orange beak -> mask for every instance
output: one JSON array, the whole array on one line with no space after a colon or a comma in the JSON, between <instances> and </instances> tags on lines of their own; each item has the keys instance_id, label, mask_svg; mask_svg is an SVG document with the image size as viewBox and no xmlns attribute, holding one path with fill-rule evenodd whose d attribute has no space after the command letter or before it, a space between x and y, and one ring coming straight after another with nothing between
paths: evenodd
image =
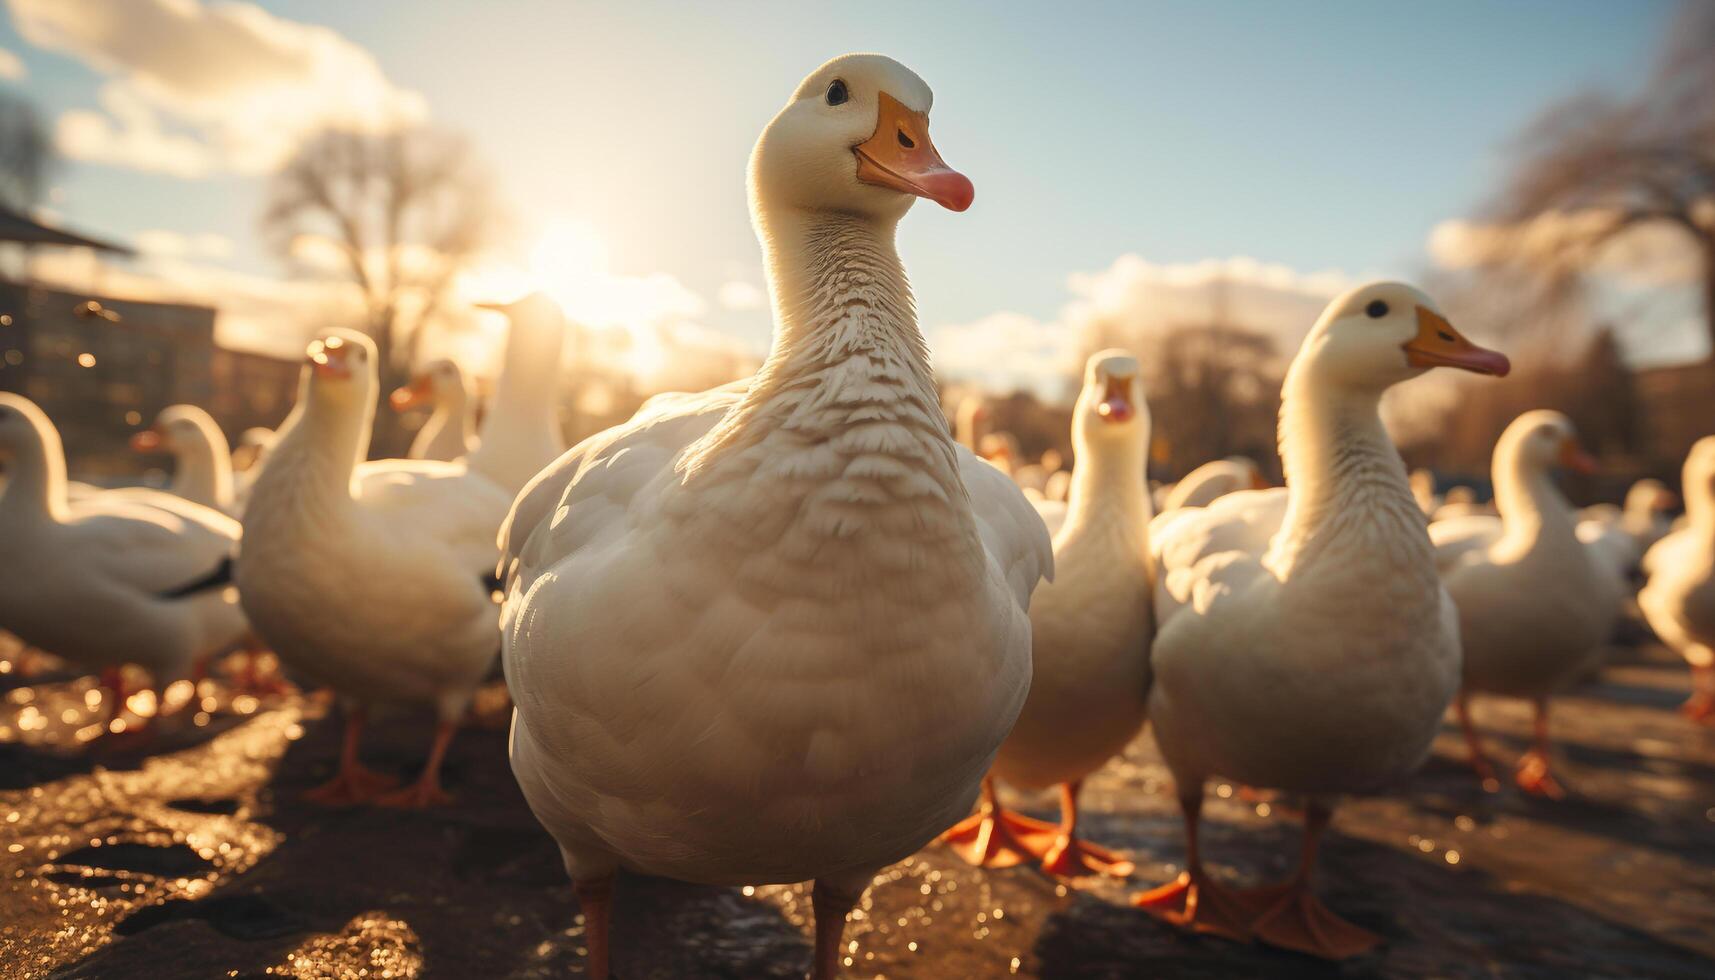
<instances>
[{"instance_id":1,"label":"orange beak","mask_svg":"<svg viewBox=\"0 0 1715 980\"><path fill-rule=\"evenodd\" d=\"M1445 318L1421 305L1417 308L1418 334L1404 345L1408 361L1412 366L1425 368L1443 366L1452 367L1502 378L1510 372L1510 362L1504 354L1477 346L1459 334Z\"/></svg>"},{"instance_id":2,"label":"orange beak","mask_svg":"<svg viewBox=\"0 0 1715 980\"><path fill-rule=\"evenodd\" d=\"M1263 490L1270 489L1272 485L1266 477L1265 478L1259 469L1252 472L1251 488L1255 490Z\"/></svg>"},{"instance_id":3,"label":"orange beak","mask_svg":"<svg viewBox=\"0 0 1715 980\"><path fill-rule=\"evenodd\" d=\"M1559 461L1562 466L1576 473L1587 475L1596 473L1598 469L1598 462L1574 439L1568 439L1563 442L1560 454Z\"/></svg>"},{"instance_id":4,"label":"orange beak","mask_svg":"<svg viewBox=\"0 0 1715 980\"><path fill-rule=\"evenodd\" d=\"M412 378L409 384L396 389L389 395L389 403L393 410L402 413L426 402L430 399L432 392L431 384L427 376L420 375Z\"/></svg>"},{"instance_id":5,"label":"orange beak","mask_svg":"<svg viewBox=\"0 0 1715 980\"><path fill-rule=\"evenodd\" d=\"M130 448L136 453L151 453L158 452L162 445L162 437L158 429L150 428L134 433L130 440Z\"/></svg>"},{"instance_id":6,"label":"orange beak","mask_svg":"<svg viewBox=\"0 0 1715 980\"><path fill-rule=\"evenodd\" d=\"M342 338L336 336L314 341L308 347L307 358L314 367L317 377L349 378L351 373L347 359L348 355L345 342Z\"/></svg>"},{"instance_id":7,"label":"orange beak","mask_svg":"<svg viewBox=\"0 0 1715 980\"><path fill-rule=\"evenodd\" d=\"M1106 380L1103 400L1096 406L1097 415L1109 423L1120 423L1128 421L1135 416L1136 410L1129 400L1130 376L1109 376Z\"/></svg>"},{"instance_id":8,"label":"orange beak","mask_svg":"<svg viewBox=\"0 0 1715 980\"><path fill-rule=\"evenodd\" d=\"M927 114L910 110L886 92L880 92L876 127L870 139L854 148L858 163L857 175L859 180L928 199L956 212L966 211L975 197L971 180L946 165L929 139Z\"/></svg>"}]
</instances>

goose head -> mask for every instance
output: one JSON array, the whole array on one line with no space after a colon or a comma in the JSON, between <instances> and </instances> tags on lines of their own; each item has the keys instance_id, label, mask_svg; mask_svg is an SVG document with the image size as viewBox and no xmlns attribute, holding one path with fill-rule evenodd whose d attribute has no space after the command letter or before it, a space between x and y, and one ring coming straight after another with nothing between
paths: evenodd
<instances>
[{"instance_id":1,"label":"goose head","mask_svg":"<svg viewBox=\"0 0 1715 980\"><path fill-rule=\"evenodd\" d=\"M403 412L422 405L451 404L464 394L462 373L456 363L448 359L437 359L420 369L411 379L409 383L394 390L389 397L389 404L395 411Z\"/></svg>"},{"instance_id":2,"label":"goose head","mask_svg":"<svg viewBox=\"0 0 1715 980\"><path fill-rule=\"evenodd\" d=\"M751 156L750 181L753 209L758 215L789 208L811 212L842 212L896 223L919 196L958 212L967 209L975 196L971 181L945 164L930 138L928 119L933 93L920 77L891 58L870 54L850 54L830 60L808 76L762 133Z\"/></svg>"},{"instance_id":3,"label":"goose head","mask_svg":"<svg viewBox=\"0 0 1715 980\"><path fill-rule=\"evenodd\" d=\"M1653 520L1658 514L1663 514L1673 511L1679 504L1678 496L1660 481L1652 478L1645 478L1634 483L1629 489L1624 502L1623 513Z\"/></svg>"},{"instance_id":4,"label":"goose head","mask_svg":"<svg viewBox=\"0 0 1715 980\"><path fill-rule=\"evenodd\" d=\"M1307 337L1299 360L1314 364L1318 379L1348 388L1378 392L1437 367L1451 367L1486 375L1505 376L1511 368L1505 355L1476 346L1455 330L1428 296L1406 284L1381 281L1353 289L1331 302Z\"/></svg>"},{"instance_id":5,"label":"goose head","mask_svg":"<svg viewBox=\"0 0 1715 980\"><path fill-rule=\"evenodd\" d=\"M1087 452L1101 452L1111 447L1130 446L1144 450L1150 436L1148 408L1144 401L1139 363L1136 357L1123 350L1106 350L1092 355L1087 362L1082 387L1073 411L1073 443L1078 456L1084 457Z\"/></svg>"},{"instance_id":6,"label":"goose head","mask_svg":"<svg viewBox=\"0 0 1715 980\"><path fill-rule=\"evenodd\" d=\"M1597 467L1596 461L1581 446L1572 422L1562 413L1550 410L1534 410L1522 414L1509 424L1497 443L1494 456L1497 472L1509 463L1523 472L1542 473L1561 467L1583 474L1594 473Z\"/></svg>"},{"instance_id":7,"label":"goose head","mask_svg":"<svg viewBox=\"0 0 1715 980\"><path fill-rule=\"evenodd\" d=\"M203 410L191 405L172 405L162 410L150 427L134 434L130 440L131 449L140 453L169 453L174 455L197 450L212 444L213 438L219 431L217 425Z\"/></svg>"},{"instance_id":8,"label":"goose head","mask_svg":"<svg viewBox=\"0 0 1715 980\"><path fill-rule=\"evenodd\" d=\"M306 354L307 397L311 406L325 406L341 413L361 413L373 400L378 374L376 345L369 337L354 330L331 329L324 332L307 347Z\"/></svg>"}]
</instances>

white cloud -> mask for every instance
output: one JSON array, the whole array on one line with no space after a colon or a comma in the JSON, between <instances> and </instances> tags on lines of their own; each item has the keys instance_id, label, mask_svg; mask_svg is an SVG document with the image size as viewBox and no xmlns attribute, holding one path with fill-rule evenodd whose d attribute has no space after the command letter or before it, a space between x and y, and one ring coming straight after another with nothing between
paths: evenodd
<instances>
[{"instance_id":1,"label":"white cloud","mask_svg":"<svg viewBox=\"0 0 1715 980\"><path fill-rule=\"evenodd\" d=\"M995 391L1029 388L1051 398L1061 395L1080 374L1079 352L1113 344L1138 346L1172 328L1218 320L1275 338L1283 358L1292 354L1329 299L1357 283L1350 276L1334 270L1303 274L1283 265L1243 257L1174 264L1156 264L1135 254L1125 254L1101 271L1072 273L1066 280L1071 297L1054 320L1042 321L1016 312L998 312L968 324L937 327L930 336L938 371L948 377L969 380Z\"/></svg>"},{"instance_id":2,"label":"white cloud","mask_svg":"<svg viewBox=\"0 0 1715 980\"><path fill-rule=\"evenodd\" d=\"M719 305L725 310L742 312L760 310L768 306L768 297L766 292L761 288L748 281L740 280L731 280L719 287L716 298Z\"/></svg>"},{"instance_id":3,"label":"white cloud","mask_svg":"<svg viewBox=\"0 0 1715 980\"><path fill-rule=\"evenodd\" d=\"M384 129L427 116L422 96L393 86L369 52L329 29L277 17L250 3L201 4L198 0L10 0L18 32L36 46L68 53L111 78L100 93L102 111L75 109L62 116L57 136L60 147L69 157L190 177L221 170L256 174L274 168L306 132L330 123L361 129Z\"/></svg>"},{"instance_id":4,"label":"white cloud","mask_svg":"<svg viewBox=\"0 0 1715 980\"><path fill-rule=\"evenodd\" d=\"M15 81L24 79L28 73L26 67L18 55L8 49L0 48L0 79Z\"/></svg>"}]
</instances>

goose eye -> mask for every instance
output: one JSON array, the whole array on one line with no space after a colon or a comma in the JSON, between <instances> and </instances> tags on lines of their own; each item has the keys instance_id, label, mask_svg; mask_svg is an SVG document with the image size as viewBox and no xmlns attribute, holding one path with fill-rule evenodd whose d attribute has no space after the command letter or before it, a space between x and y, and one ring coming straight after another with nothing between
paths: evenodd
<instances>
[{"instance_id":1,"label":"goose eye","mask_svg":"<svg viewBox=\"0 0 1715 980\"><path fill-rule=\"evenodd\" d=\"M843 80L837 79L830 84L826 94L826 103L831 106L837 106L846 103L849 99L849 92L846 84Z\"/></svg>"},{"instance_id":2,"label":"goose eye","mask_svg":"<svg viewBox=\"0 0 1715 980\"><path fill-rule=\"evenodd\" d=\"M1389 311L1389 306L1385 301L1379 300L1373 300L1366 307L1365 311L1367 316L1373 319L1379 319L1387 315Z\"/></svg>"}]
</instances>

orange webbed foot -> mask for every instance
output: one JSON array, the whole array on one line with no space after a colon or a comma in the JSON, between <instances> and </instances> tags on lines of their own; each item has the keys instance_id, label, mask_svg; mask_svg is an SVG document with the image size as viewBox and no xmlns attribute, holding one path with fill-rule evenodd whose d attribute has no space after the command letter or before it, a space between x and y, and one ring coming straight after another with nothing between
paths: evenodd
<instances>
[{"instance_id":1,"label":"orange webbed foot","mask_svg":"<svg viewBox=\"0 0 1715 980\"><path fill-rule=\"evenodd\" d=\"M304 800L331 806L346 806L373 801L382 793L398 785L398 780L394 777L359 766L344 767L331 781L306 791L303 795Z\"/></svg>"},{"instance_id":2,"label":"orange webbed foot","mask_svg":"<svg viewBox=\"0 0 1715 980\"><path fill-rule=\"evenodd\" d=\"M1528 794L1554 800L1561 800L1567 795L1565 790L1552 774L1547 756L1539 751L1532 751L1524 756L1521 760L1515 776L1516 784Z\"/></svg>"},{"instance_id":3,"label":"orange webbed foot","mask_svg":"<svg viewBox=\"0 0 1715 980\"><path fill-rule=\"evenodd\" d=\"M1102 874L1118 878L1129 877L1135 869L1134 863L1117 852L1072 836L1060 834L1043 857L1042 870L1048 874L1063 877L1074 877L1096 874Z\"/></svg>"},{"instance_id":4,"label":"orange webbed foot","mask_svg":"<svg viewBox=\"0 0 1715 980\"><path fill-rule=\"evenodd\" d=\"M1202 877L1195 877L1188 872L1180 875L1176 880L1139 894L1133 898L1133 905L1174 926L1191 931L1218 936L1241 942L1250 942L1253 937L1250 921L1254 914L1237 892Z\"/></svg>"},{"instance_id":5,"label":"orange webbed foot","mask_svg":"<svg viewBox=\"0 0 1715 980\"><path fill-rule=\"evenodd\" d=\"M1028 861L1040 860L1052 847L1058 832L1058 825L1017 814L996 806L992 809L986 808L960 822L944 833L940 839L968 863L976 866L996 869L1015 866Z\"/></svg>"},{"instance_id":6,"label":"orange webbed foot","mask_svg":"<svg viewBox=\"0 0 1715 980\"><path fill-rule=\"evenodd\" d=\"M1382 944L1382 938L1334 914L1303 886L1291 884L1241 892L1240 899L1259 912L1250 925L1257 940L1267 944L1331 960L1342 960L1362 955Z\"/></svg>"},{"instance_id":7,"label":"orange webbed foot","mask_svg":"<svg viewBox=\"0 0 1715 980\"><path fill-rule=\"evenodd\" d=\"M1698 692L1689 697L1680 707L1680 713L1689 720L1702 725L1715 726L1715 694L1703 692Z\"/></svg>"}]
</instances>

